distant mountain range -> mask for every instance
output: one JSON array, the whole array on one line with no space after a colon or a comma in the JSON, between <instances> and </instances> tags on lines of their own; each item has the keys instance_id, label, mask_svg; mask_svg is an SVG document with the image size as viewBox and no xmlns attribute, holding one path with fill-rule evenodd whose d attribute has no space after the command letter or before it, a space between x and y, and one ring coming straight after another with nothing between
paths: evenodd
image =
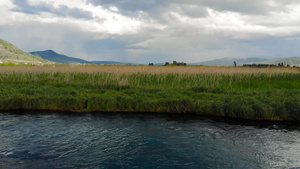
<instances>
[{"instance_id":1,"label":"distant mountain range","mask_svg":"<svg viewBox=\"0 0 300 169\"><path fill-rule=\"evenodd\" d=\"M234 64L234 60L237 64L237 65L250 64L273 64L277 65L279 63L287 64L291 65L300 66L300 57L292 57L282 58L272 59L258 58L253 57L249 58L228 58L216 59L208 61L195 63L191 63L188 65L213 65L226 66L230 66Z\"/></svg>"},{"instance_id":2,"label":"distant mountain range","mask_svg":"<svg viewBox=\"0 0 300 169\"><path fill-rule=\"evenodd\" d=\"M52 50L47 50L43 51L39 51L29 52L29 53L34 55L39 56L44 59L45 59L58 63L70 64L71 63L88 63L90 62L81 59L75 58L60 54L57 53Z\"/></svg>"},{"instance_id":3,"label":"distant mountain range","mask_svg":"<svg viewBox=\"0 0 300 169\"><path fill-rule=\"evenodd\" d=\"M11 63L24 64L28 64L28 63L32 64L36 64L53 63L40 57L35 55L33 55L23 51L16 47L12 44L4 40L0 39L0 63Z\"/></svg>"},{"instance_id":4,"label":"distant mountain range","mask_svg":"<svg viewBox=\"0 0 300 169\"><path fill-rule=\"evenodd\" d=\"M29 63L32 64L36 64L55 63L69 64L73 63L88 64L116 64L131 65L135 65L134 63L130 63L113 61L87 61L82 59L71 57L61 54L56 53L52 50L38 51L30 52L28 53L16 47L12 44L4 40L0 39L0 64L3 63L25 64Z\"/></svg>"},{"instance_id":5,"label":"distant mountain range","mask_svg":"<svg viewBox=\"0 0 300 169\"><path fill-rule=\"evenodd\" d=\"M216 59L208 61L195 63L192 63L192 65L233 65L234 61L238 64L236 65L249 64L247 63L261 62L268 61L268 59L260 58L251 57L249 58L239 58L241 59L235 58L226 58Z\"/></svg>"},{"instance_id":6,"label":"distant mountain range","mask_svg":"<svg viewBox=\"0 0 300 169\"><path fill-rule=\"evenodd\" d=\"M110 61L91 61L88 63L95 64L99 64L97 65L106 64L112 64L127 65L137 65L134 63L124 62Z\"/></svg>"},{"instance_id":7,"label":"distant mountain range","mask_svg":"<svg viewBox=\"0 0 300 169\"><path fill-rule=\"evenodd\" d=\"M30 52L30 54L36 55L41 57L41 58L49 60L57 63L68 64L74 63L89 64L117 64L130 65L134 65L134 63L119 62L113 61L87 61L82 59L71 57L65 55L59 54L55 52L52 50L46 50L44 51L38 51Z\"/></svg>"},{"instance_id":8,"label":"distant mountain range","mask_svg":"<svg viewBox=\"0 0 300 169\"><path fill-rule=\"evenodd\" d=\"M31 64L36 64L55 63L53 62L67 64L73 63L90 64L114 64L133 65L137 64L131 63L111 61L87 61L82 59L71 57L57 53L52 50L41 51L37 51L28 53L21 50L16 47L12 44L4 40L0 39L0 63L7 62L11 63L24 64L30 63ZM256 58L253 57L249 58L228 58L216 59L209 61L194 63L190 63L187 65L219 65L230 66L234 64L234 60L238 65L257 63L255 64L273 64L277 65L279 63L288 64L292 66L300 66L300 57L292 57L272 59ZM157 64L154 65L164 65L164 63Z\"/></svg>"},{"instance_id":9,"label":"distant mountain range","mask_svg":"<svg viewBox=\"0 0 300 169\"><path fill-rule=\"evenodd\" d=\"M286 58L282 58L274 59L263 62L260 63L265 64L273 64L277 65L278 63L282 63L286 65L287 64L291 65L300 66L300 57L288 57Z\"/></svg>"}]
</instances>

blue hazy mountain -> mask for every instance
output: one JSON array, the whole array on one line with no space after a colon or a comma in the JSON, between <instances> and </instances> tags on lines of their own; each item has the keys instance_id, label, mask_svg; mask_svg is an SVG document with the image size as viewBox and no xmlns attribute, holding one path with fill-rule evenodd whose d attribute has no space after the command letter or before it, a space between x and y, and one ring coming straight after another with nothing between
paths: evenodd
<instances>
[{"instance_id":1,"label":"blue hazy mountain","mask_svg":"<svg viewBox=\"0 0 300 169\"><path fill-rule=\"evenodd\" d=\"M263 64L273 64L277 65L279 63L283 63L285 65L290 64L288 65L294 66L292 65L296 66L300 66L300 57L289 57L285 58L280 58L269 60L270 61L260 62Z\"/></svg>"},{"instance_id":2,"label":"blue hazy mountain","mask_svg":"<svg viewBox=\"0 0 300 169\"><path fill-rule=\"evenodd\" d=\"M59 54L55 52L52 50L46 50L44 51L38 51L30 52L30 54L36 55L41 57L41 58L49 60L57 63L68 64L74 63L89 64L117 64L130 65L134 65L134 63L119 62L115 61L87 61L82 59L71 57L61 54Z\"/></svg>"},{"instance_id":3,"label":"blue hazy mountain","mask_svg":"<svg viewBox=\"0 0 300 169\"><path fill-rule=\"evenodd\" d=\"M195 63L191 63L188 65L209 65L226 66L230 66L234 64L234 60L237 64L237 65L250 64L273 64L277 65L278 63L282 63L286 65L286 64L300 66L300 57L287 57L272 59L259 58L253 57L249 57L251 58L226 58L216 59L208 61Z\"/></svg>"},{"instance_id":4,"label":"blue hazy mountain","mask_svg":"<svg viewBox=\"0 0 300 169\"><path fill-rule=\"evenodd\" d=\"M111 64L114 65L112 64L125 65L137 65L134 63L121 62L113 61L90 61L91 64L99 64L97 65L104 64Z\"/></svg>"},{"instance_id":5,"label":"blue hazy mountain","mask_svg":"<svg viewBox=\"0 0 300 169\"><path fill-rule=\"evenodd\" d=\"M269 61L269 59L261 58L249 57L251 58L226 58L216 59L208 61L201 62L195 63L191 63L191 65L212 65L227 66L232 65L234 64L234 60L237 64L238 65L248 64L251 63L262 62Z\"/></svg>"},{"instance_id":6,"label":"blue hazy mountain","mask_svg":"<svg viewBox=\"0 0 300 169\"><path fill-rule=\"evenodd\" d=\"M31 52L29 53L35 55L39 56L44 59L52 61L58 63L70 64L71 63L89 63L89 62L82 59L71 57L65 55L59 54L55 52L52 50L46 50L44 51L37 51Z\"/></svg>"}]
</instances>

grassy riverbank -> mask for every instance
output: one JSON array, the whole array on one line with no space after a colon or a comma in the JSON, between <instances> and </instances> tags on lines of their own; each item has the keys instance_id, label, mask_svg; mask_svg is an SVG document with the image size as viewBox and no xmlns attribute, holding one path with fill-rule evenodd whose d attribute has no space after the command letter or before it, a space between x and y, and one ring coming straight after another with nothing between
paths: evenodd
<instances>
[{"instance_id":1,"label":"grassy riverbank","mask_svg":"<svg viewBox=\"0 0 300 169\"><path fill-rule=\"evenodd\" d=\"M222 116L249 119L284 120L300 121L300 72L298 68L245 68L190 66L185 67L141 66L70 66L48 67L27 66L19 67L0 67L0 110L14 110L18 109L35 110L97 111L148 112L181 113L186 113L204 115Z\"/></svg>"}]
</instances>

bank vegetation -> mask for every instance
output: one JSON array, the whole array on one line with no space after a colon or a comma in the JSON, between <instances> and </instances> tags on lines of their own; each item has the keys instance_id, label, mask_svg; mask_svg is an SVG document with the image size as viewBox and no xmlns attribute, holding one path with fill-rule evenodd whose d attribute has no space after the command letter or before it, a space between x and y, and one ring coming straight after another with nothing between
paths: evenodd
<instances>
[{"instance_id":1,"label":"bank vegetation","mask_svg":"<svg viewBox=\"0 0 300 169\"><path fill-rule=\"evenodd\" d=\"M192 114L260 120L277 120L300 121L300 68L274 68L224 67L202 66L186 66L182 67L162 66L108 66L86 65L51 65L49 66L0 66L0 110L44 110L77 111L122 112L137 112L142 113L147 112L170 113Z\"/></svg>"}]
</instances>

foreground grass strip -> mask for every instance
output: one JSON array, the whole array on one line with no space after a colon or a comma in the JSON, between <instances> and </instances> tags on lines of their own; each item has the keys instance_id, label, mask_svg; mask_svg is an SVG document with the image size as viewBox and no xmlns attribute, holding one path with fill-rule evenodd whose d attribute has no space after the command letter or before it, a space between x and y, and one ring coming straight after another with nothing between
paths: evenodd
<instances>
[{"instance_id":1,"label":"foreground grass strip","mask_svg":"<svg viewBox=\"0 0 300 169\"><path fill-rule=\"evenodd\" d=\"M0 74L0 110L52 110L75 111L97 111L114 112L118 111L127 112L153 112L174 113L207 115L248 119L300 121L300 73L294 72L275 72L268 73L264 72L232 73L231 69L228 73L176 73L151 73L144 72L130 73L99 72L95 71L89 72L80 71L76 72L58 71L44 71L41 67L42 71L26 71L24 74L19 71L2 71ZM122 70L122 66L117 68Z\"/></svg>"}]
</instances>

